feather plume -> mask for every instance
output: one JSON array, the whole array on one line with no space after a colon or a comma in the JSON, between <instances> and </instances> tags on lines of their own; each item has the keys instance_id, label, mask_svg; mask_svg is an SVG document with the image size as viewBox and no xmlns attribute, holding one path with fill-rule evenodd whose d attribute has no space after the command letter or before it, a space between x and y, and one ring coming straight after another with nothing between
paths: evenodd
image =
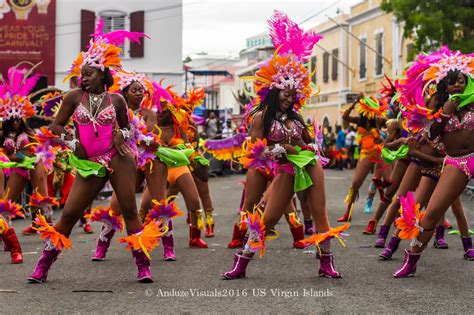
<instances>
[{"instance_id":1,"label":"feather plume","mask_svg":"<svg viewBox=\"0 0 474 315\"><path fill-rule=\"evenodd\" d=\"M71 242L69 238L60 233L52 226L48 223L43 215L40 214L35 217L34 223L37 225L32 227L39 232L39 237L45 240L49 240L54 247L60 250L65 249L71 249Z\"/></svg>"}]
</instances>

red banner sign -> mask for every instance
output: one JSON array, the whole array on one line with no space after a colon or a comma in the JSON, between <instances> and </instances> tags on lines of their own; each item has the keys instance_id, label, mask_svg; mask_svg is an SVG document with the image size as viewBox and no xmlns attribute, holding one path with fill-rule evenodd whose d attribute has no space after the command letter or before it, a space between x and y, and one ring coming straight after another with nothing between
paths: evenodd
<instances>
[{"instance_id":1,"label":"red banner sign","mask_svg":"<svg viewBox=\"0 0 474 315\"><path fill-rule=\"evenodd\" d=\"M55 42L56 0L0 0L0 71L5 76L9 67L14 66L20 62L27 61L34 63L43 62L37 69L36 73L47 76L48 85L54 85L55 73Z\"/></svg>"}]
</instances>

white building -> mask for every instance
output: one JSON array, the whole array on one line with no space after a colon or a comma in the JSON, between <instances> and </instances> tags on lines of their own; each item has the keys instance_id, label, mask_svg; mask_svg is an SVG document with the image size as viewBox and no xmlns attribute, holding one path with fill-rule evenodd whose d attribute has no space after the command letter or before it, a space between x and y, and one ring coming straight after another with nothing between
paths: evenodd
<instances>
[{"instance_id":1,"label":"white building","mask_svg":"<svg viewBox=\"0 0 474 315\"><path fill-rule=\"evenodd\" d=\"M79 1L65 0L57 0L56 17L56 54L55 75L56 87L67 88L68 84L63 82L64 77L83 46L86 35L93 32L95 23L99 17L103 18L106 30L115 30L122 29L134 31L144 31L151 39L145 39L143 49L131 46L127 41L124 48L123 66L127 69L143 73L158 81L164 78L164 85L175 84L178 92L182 92L182 43L183 23L182 0L83 0Z\"/></svg>"}]
</instances>

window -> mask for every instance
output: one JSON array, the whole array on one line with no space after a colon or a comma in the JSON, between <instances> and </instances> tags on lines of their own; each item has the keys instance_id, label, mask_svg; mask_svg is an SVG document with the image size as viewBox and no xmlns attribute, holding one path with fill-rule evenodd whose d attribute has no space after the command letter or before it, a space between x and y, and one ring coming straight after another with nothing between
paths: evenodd
<instances>
[{"instance_id":1,"label":"window","mask_svg":"<svg viewBox=\"0 0 474 315\"><path fill-rule=\"evenodd\" d=\"M100 12L99 16L102 18L104 25L103 29L103 33L106 33L117 30L126 30L125 24L125 20L127 15L125 12L114 10L108 10L106 11ZM124 45L118 47L122 48L122 54L124 54L126 50L125 49Z\"/></svg>"},{"instance_id":2,"label":"window","mask_svg":"<svg viewBox=\"0 0 474 315\"><path fill-rule=\"evenodd\" d=\"M367 38L362 38L360 39L359 48L359 79L366 79L367 67L366 62L367 64L367 48L366 44L367 42Z\"/></svg>"},{"instance_id":3,"label":"window","mask_svg":"<svg viewBox=\"0 0 474 315\"><path fill-rule=\"evenodd\" d=\"M335 81L338 79L338 49L333 49L332 52L332 80Z\"/></svg>"},{"instance_id":4,"label":"window","mask_svg":"<svg viewBox=\"0 0 474 315\"><path fill-rule=\"evenodd\" d=\"M315 72L316 67L317 61L316 56L312 56L311 59L311 64L310 62L311 66L310 71L311 73L314 72L316 73L315 74L311 77L311 81L315 84L316 84L316 74L318 72Z\"/></svg>"},{"instance_id":5,"label":"window","mask_svg":"<svg viewBox=\"0 0 474 315\"><path fill-rule=\"evenodd\" d=\"M328 52L324 52L323 55L323 82L326 83L328 82L329 78L329 54Z\"/></svg>"},{"instance_id":6,"label":"window","mask_svg":"<svg viewBox=\"0 0 474 315\"><path fill-rule=\"evenodd\" d=\"M375 76L381 76L383 73L383 68L384 64L383 59L383 34L382 32L375 34L375 44L376 52L377 52L375 56Z\"/></svg>"}]
</instances>

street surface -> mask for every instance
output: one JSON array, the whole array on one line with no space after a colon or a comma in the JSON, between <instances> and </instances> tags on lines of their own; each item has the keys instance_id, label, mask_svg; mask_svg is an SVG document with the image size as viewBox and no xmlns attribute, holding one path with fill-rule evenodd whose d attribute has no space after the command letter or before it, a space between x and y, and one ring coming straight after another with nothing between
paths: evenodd
<instances>
[{"instance_id":1,"label":"street surface","mask_svg":"<svg viewBox=\"0 0 474 315\"><path fill-rule=\"evenodd\" d=\"M209 249L188 249L188 230L183 216L175 221L176 262L162 262L162 248L153 251L152 271L156 282L152 284L140 284L135 281L136 268L131 255L115 238L105 262L91 262L90 257L99 234L100 224L93 224L94 234L87 235L77 226L71 237L73 246L71 251L62 253L50 271L47 283L39 285L28 284L25 279L30 275L43 247L43 243L37 237L19 235L26 262L20 265L10 265L9 253L0 252L0 314L51 313L86 314L93 313L218 313L229 312L246 314L255 312L302 313L467 313L471 311L473 293L474 263L463 259L462 245L459 236L447 235L449 250L434 249L431 244L422 257L415 278L394 280L392 273L402 262L402 249L397 252L392 261L379 261L378 256L380 250L372 247L376 237L361 234L370 216L363 213L368 181L364 185L355 209L345 248L336 241L332 242L336 268L343 274L343 279L328 279L316 277L320 262L315 259L315 247L305 250L293 250L290 231L284 219L276 227L282 233L279 239L267 242L267 251L263 258L251 261L247 271L247 278L231 281L220 280L220 273L231 268L234 250L227 249L240 200L242 175L209 179L215 206L216 238L208 239ZM344 200L353 172L325 171L327 200L331 224L336 225L336 220L344 211ZM473 202L462 196L469 221L474 223ZM18 234L29 222L16 219L14 226ZM447 217L457 229L453 215L449 210ZM179 197L178 204L183 207L183 200ZM408 246L408 242L403 242L401 248ZM379 203L377 195L374 207Z\"/></svg>"}]
</instances>

